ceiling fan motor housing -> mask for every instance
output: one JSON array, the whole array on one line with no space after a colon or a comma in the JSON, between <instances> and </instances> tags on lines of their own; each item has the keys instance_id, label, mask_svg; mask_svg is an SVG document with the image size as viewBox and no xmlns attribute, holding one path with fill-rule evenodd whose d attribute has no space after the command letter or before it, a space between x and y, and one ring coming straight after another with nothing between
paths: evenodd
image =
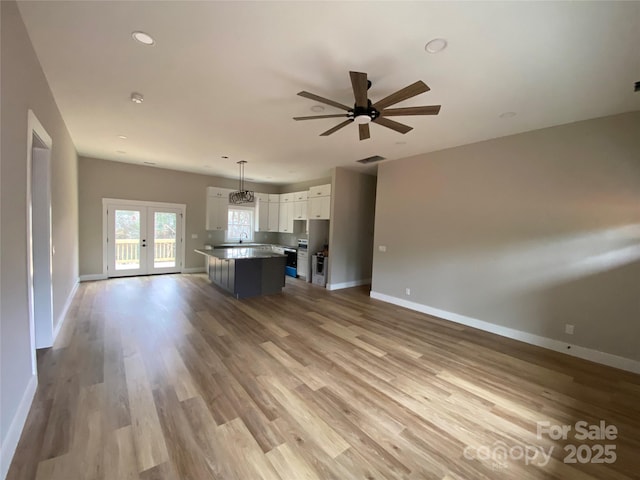
<instances>
[{"instance_id":1,"label":"ceiling fan motor housing","mask_svg":"<svg viewBox=\"0 0 640 480\"><path fill-rule=\"evenodd\" d=\"M347 114L348 118L353 119L360 116L369 116L372 122L374 120L380 116L380 112L374 108L370 105L367 107L360 107L356 106L351 110L349 110Z\"/></svg>"}]
</instances>

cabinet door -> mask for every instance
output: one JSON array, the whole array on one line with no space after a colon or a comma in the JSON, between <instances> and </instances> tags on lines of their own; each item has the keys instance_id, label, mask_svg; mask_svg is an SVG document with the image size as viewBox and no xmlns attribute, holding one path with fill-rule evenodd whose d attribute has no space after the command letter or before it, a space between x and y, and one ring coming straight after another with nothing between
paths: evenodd
<instances>
[{"instance_id":1,"label":"cabinet door","mask_svg":"<svg viewBox=\"0 0 640 480\"><path fill-rule=\"evenodd\" d=\"M268 198L263 199L258 199L256 203L255 212L256 220L255 227L255 231L265 232L269 230L269 207Z\"/></svg>"},{"instance_id":2,"label":"cabinet door","mask_svg":"<svg viewBox=\"0 0 640 480\"><path fill-rule=\"evenodd\" d=\"M228 206L227 199L223 197L211 196L207 196L206 215L206 230L226 230L228 221L227 218L228 213L227 212Z\"/></svg>"},{"instance_id":3,"label":"cabinet door","mask_svg":"<svg viewBox=\"0 0 640 480\"><path fill-rule=\"evenodd\" d=\"M278 232L279 224L279 203L269 203L268 208L268 231L273 232Z\"/></svg>"},{"instance_id":4,"label":"cabinet door","mask_svg":"<svg viewBox=\"0 0 640 480\"><path fill-rule=\"evenodd\" d=\"M308 194L309 198L315 197L326 196L330 196L331 194L331 184L325 184L327 185L323 185L312 187L310 188Z\"/></svg>"},{"instance_id":5,"label":"cabinet door","mask_svg":"<svg viewBox=\"0 0 640 480\"><path fill-rule=\"evenodd\" d=\"M308 264L308 254L299 252L297 258L297 274L303 277L308 278L309 265Z\"/></svg>"},{"instance_id":6,"label":"cabinet door","mask_svg":"<svg viewBox=\"0 0 640 480\"><path fill-rule=\"evenodd\" d=\"M294 220L305 220L308 218L307 213L307 207L308 203L305 199L305 201L295 201L293 205L294 205L294 212L293 216Z\"/></svg>"},{"instance_id":7,"label":"cabinet door","mask_svg":"<svg viewBox=\"0 0 640 480\"><path fill-rule=\"evenodd\" d=\"M280 204L279 232L289 233L293 233L293 214L294 202L289 202L285 203Z\"/></svg>"},{"instance_id":8,"label":"cabinet door","mask_svg":"<svg viewBox=\"0 0 640 480\"><path fill-rule=\"evenodd\" d=\"M313 197L309 199L309 219L330 219L330 197L326 196L321 197Z\"/></svg>"},{"instance_id":9,"label":"cabinet door","mask_svg":"<svg viewBox=\"0 0 640 480\"><path fill-rule=\"evenodd\" d=\"M324 196L326 197L321 197L319 198L320 204L320 214L322 219L330 219L330 205L331 197L329 196Z\"/></svg>"}]
</instances>

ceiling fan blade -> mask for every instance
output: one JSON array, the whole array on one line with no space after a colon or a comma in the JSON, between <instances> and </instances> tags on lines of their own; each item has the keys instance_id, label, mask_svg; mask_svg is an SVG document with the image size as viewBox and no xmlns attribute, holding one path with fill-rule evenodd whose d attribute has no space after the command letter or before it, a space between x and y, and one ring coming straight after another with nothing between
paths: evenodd
<instances>
[{"instance_id":1,"label":"ceiling fan blade","mask_svg":"<svg viewBox=\"0 0 640 480\"><path fill-rule=\"evenodd\" d=\"M347 117L347 114L331 114L329 115L325 115L309 116L297 117L293 117L294 120L306 120L315 119L330 118Z\"/></svg>"},{"instance_id":2,"label":"ceiling fan blade","mask_svg":"<svg viewBox=\"0 0 640 480\"><path fill-rule=\"evenodd\" d=\"M361 107L365 108L368 106L367 91L368 84L367 83L367 74L365 73L349 71L355 99L355 103L357 107Z\"/></svg>"},{"instance_id":3,"label":"ceiling fan blade","mask_svg":"<svg viewBox=\"0 0 640 480\"><path fill-rule=\"evenodd\" d=\"M406 87L388 96L374 104L373 107L380 111L387 107L428 91L431 89L422 81L418 81L413 84Z\"/></svg>"},{"instance_id":4,"label":"ceiling fan blade","mask_svg":"<svg viewBox=\"0 0 640 480\"><path fill-rule=\"evenodd\" d=\"M348 125L354 121L351 119L349 119L324 132L319 135L322 136L327 136Z\"/></svg>"},{"instance_id":5,"label":"ceiling fan blade","mask_svg":"<svg viewBox=\"0 0 640 480\"><path fill-rule=\"evenodd\" d=\"M360 140L370 139L370 131L369 124L359 124L359 134Z\"/></svg>"},{"instance_id":6,"label":"ceiling fan blade","mask_svg":"<svg viewBox=\"0 0 640 480\"><path fill-rule=\"evenodd\" d=\"M432 106L421 106L415 107L397 108L387 109L382 111L381 115L386 117L391 116L414 115L436 115L440 112L441 105L434 105Z\"/></svg>"},{"instance_id":7,"label":"ceiling fan blade","mask_svg":"<svg viewBox=\"0 0 640 480\"><path fill-rule=\"evenodd\" d=\"M352 108L347 106L331 100L305 91L300 91L297 95L326 104L345 110L349 110Z\"/></svg>"},{"instance_id":8,"label":"ceiling fan blade","mask_svg":"<svg viewBox=\"0 0 640 480\"><path fill-rule=\"evenodd\" d=\"M405 134L414 128L398 122L382 117L379 117L372 121L374 122L403 134Z\"/></svg>"}]
</instances>

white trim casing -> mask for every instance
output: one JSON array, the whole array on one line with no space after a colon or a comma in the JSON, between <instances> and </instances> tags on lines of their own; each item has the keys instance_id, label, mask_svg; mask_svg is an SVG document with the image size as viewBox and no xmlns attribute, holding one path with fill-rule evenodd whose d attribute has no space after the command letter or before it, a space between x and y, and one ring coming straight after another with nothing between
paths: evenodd
<instances>
[{"instance_id":1,"label":"white trim casing","mask_svg":"<svg viewBox=\"0 0 640 480\"><path fill-rule=\"evenodd\" d=\"M38 119L33 111L30 108L27 113L27 146L26 199L27 210L26 213L26 236L28 244L27 251L27 289L28 309L30 336L32 359L32 374L37 375L35 323L33 282L34 268L33 264L32 211L32 170L33 138L35 134L45 147L51 150L52 146L52 139Z\"/></svg>"},{"instance_id":2,"label":"white trim casing","mask_svg":"<svg viewBox=\"0 0 640 480\"><path fill-rule=\"evenodd\" d=\"M328 283L326 287L328 291L329 290L336 290L354 287L371 284L371 278L367 279L363 279L354 281L338 283Z\"/></svg>"},{"instance_id":3,"label":"white trim casing","mask_svg":"<svg viewBox=\"0 0 640 480\"><path fill-rule=\"evenodd\" d=\"M31 376L17 410L10 425L7 433L1 444L0 451L0 479L6 478L8 471L24 427L37 389L38 381L36 374Z\"/></svg>"},{"instance_id":4,"label":"white trim casing","mask_svg":"<svg viewBox=\"0 0 640 480\"><path fill-rule=\"evenodd\" d=\"M570 355L579 358L631 372L640 374L640 361L572 344L499 325L421 304L377 292L371 290L370 297L379 300L433 316L509 338Z\"/></svg>"}]
</instances>

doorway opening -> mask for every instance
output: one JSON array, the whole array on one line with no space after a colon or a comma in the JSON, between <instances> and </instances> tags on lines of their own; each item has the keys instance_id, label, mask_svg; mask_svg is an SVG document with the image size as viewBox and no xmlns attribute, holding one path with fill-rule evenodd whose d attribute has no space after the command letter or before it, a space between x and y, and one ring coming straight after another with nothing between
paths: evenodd
<instances>
[{"instance_id":1,"label":"doorway opening","mask_svg":"<svg viewBox=\"0 0 640 480\"><path fill-rule=\"evenodd\" d=\"M29 316L32 353L32 370L35 375L37 369L36 356L36 349L52 347L55 335L53 312L53 303L52 258L54 253L52 241L51 195L51 156L52 140L33 112L28 110L27 177L27 259Z\"/></svg>"}]
</instances>

